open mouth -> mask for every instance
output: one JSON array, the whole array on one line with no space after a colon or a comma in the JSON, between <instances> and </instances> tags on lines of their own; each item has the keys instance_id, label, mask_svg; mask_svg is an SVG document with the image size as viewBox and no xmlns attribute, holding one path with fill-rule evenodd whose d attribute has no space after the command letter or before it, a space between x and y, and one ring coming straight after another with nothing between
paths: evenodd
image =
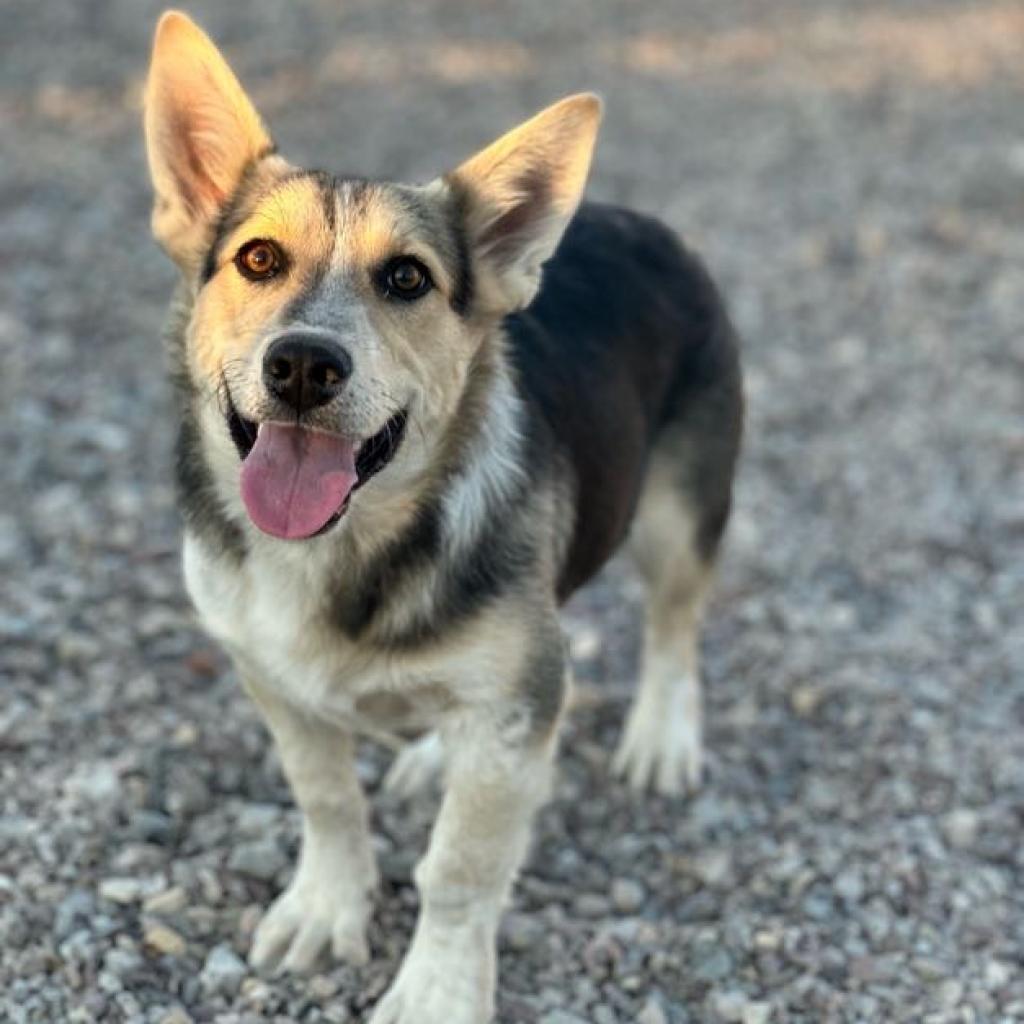
<instances>
[{"instance_id":1,"label":"open mouth","mask_svg":"<svg viewBox=\"0 0 1024 1024\"><path fill-rule=\"evenodd\" d=\"M256 423L241 416L226 389L226 422L242 462L241 487L243 500L253 521L262 531L288 540L314 537L329 530L348 509L352 493L386 467L395 456L404 437L408 414L404 409L390 418L378 432L360 443L326 432L278 422Z\"/></svg>"}]
</instances>

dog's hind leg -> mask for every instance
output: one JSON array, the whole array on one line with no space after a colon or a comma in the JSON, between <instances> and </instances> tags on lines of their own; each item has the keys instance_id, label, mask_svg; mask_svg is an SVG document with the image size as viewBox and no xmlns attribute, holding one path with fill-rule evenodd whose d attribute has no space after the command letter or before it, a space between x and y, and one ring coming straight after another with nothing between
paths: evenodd
<instances>
[{"instance_id":1,"label":"dog's hind leg","mask_svg":"<svg viewBox=\"0 0 1024 1024\"><path fill-rule=\"evenodd\" d=\"M638 791L650 787L667 796L693 791L700 785L702 770L702 703L699 663L699 626L712 573L720 528L714 531L710 544L705 511L688 487L680 485L679 452L656 451L635 519L630 548L647 586L647 607L641 680L612 764L613 771Z\"/></svg>"}]
</instances>

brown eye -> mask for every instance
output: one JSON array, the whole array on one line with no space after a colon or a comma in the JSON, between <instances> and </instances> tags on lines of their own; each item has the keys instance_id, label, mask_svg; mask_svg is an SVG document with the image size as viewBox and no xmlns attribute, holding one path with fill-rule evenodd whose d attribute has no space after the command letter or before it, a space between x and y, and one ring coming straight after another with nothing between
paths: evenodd
<instances>
[{"instance_id":1,"label":"brown eye","mask_svg":"<svg viewBox=\"0 0 1024 1024\"><path fill-rule=\"evenodd\" d=\"M387 268L385 282L387 293L405 300L412 300L420 297L428 291L432 285L428 270L417 260L410 257L402 257L393 261Z\"/></svg>"},{"instance_id":2,"label":"brown eye","mask_svg":"<svg viewBox=\"0 0 1024 1024\"><path fill-rule=\"evenodd\" d=\"M271 242L257 239L246 243L239 251L235 259L236 266L243 275L251 280L261 280L274 276L281 268L283 262L277 247Z\"/></svg>"}]
</instances>

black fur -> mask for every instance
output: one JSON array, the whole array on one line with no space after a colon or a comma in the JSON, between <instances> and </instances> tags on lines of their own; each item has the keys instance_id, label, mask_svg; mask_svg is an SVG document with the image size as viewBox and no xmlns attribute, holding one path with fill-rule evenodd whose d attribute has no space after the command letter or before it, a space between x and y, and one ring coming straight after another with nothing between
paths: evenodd
<instances>
[{"instance_id":1,"label":"black fur","mask_svg":"<svg viewBox=\"0 0 1024 1024\"><path fill-rule=\"evenodd\" d=\"M207 540L211 545L240 562L245 558L247 551L246 541L239 525L227 516L217 495L211 472L202 449L200 430L190 409L183 414L179 427L175 450L175 477L179 508L187 527Z\"/></svg>"},{"instance_id":2,"label":"black fur","mask_svg":"<svg viewBox=\"0 0 1024 1024\"><path fill-rule=\"evenodd\" d=\"M570 225L555 256L545 266L541 292L528 309L505 320L521 391L531 407L534 457L570 467L576 487L576 525L559 581L559 598L565 598L594 575L624 539L640 493L649 454L659 436L679 432L679 484L699 515L703 552L710 559L726 519L742 418L742 402L736 338L716 289L699 260L684 249L671 231L654 219L614 207L585 203Z\"/></svg>"},{"instance_id":3,"label":"black fur","mask_svg":"<svg viewBox=\"0 0 1024 1024\"><path fill-rule=\"evenodd\" d=\"M406 578L425 571L438 556L441 542L441 510L438 500L433 497L421 506L409 527L386 547L356 579L346 578L338 582L330 599L329 618L350 637L358 638L367 632L384 609L387 599Z\"/></svg>"},{"instance_id":4,"label":"black fur","mask_svg":"<svg viewBox=\"0 0 1024 1024\"><path fill-rule=\"evenodd\" d=\"M469 242L465 223L468 195L458 184L450 181L449 186L450 197L449 204L449 230L454 241L455 261L454 287L451 298L452 309L460 315L465 315L472 301L474 290L474 284Z\"/></svg>"}]
</instances>

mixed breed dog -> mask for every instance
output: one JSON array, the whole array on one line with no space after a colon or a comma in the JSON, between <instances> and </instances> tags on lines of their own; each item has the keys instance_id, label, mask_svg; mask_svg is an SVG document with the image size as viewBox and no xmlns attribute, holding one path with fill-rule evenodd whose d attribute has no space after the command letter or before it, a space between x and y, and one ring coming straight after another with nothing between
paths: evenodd
<instances>
[{"instance_id":1,"label":"mixed breed dog","mask_svg":"<svg viewBox=\"0 0 1024 1024\"><path fill-rule=\"evenodd\" d=\"M697 786L701 773L700 617L729 510L743 414L737 340L717 291L700 262L660 222L624 209L581 201L601 116L601 101L587 93L563 99L426 185L357 179L296 167L279 155L258 114L213 42L185 15L170 11L158 22L146 94L145 131L155 197L153 233L182 272L167 331L180 422L176 461L187 587L206 627L229 651L243 685L265 717L304 820L295 879L265 913L249 954L255 968L307 971L325 954L361 963L377 873L354 753L357 736L409 739L386 781L408 792L443 774L444 799L415 879L422 902L414 935L398 975L373 1012L371 1024L483 1024L494 1014L496 933L502 907L528 844L532 816L547 794L569 679L557 608L622 546L636 558L648 595L642 678L610 767L636 789L677 795Z\"/></svg>"}]
</instances>

